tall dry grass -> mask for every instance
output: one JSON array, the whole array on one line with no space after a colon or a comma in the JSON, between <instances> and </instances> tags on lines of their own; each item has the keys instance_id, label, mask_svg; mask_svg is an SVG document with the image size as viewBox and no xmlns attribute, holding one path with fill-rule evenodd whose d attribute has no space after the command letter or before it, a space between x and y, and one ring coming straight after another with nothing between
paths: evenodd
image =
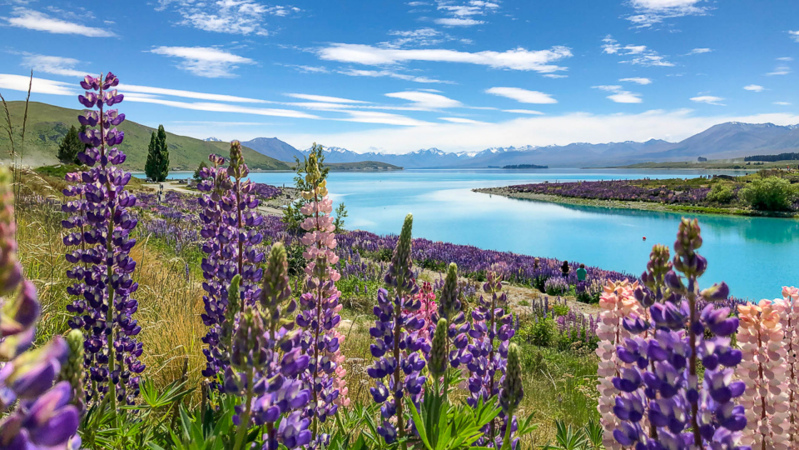
<instances>
[{"instance_id":1,"label":"tall dry grass","mask_svg":"<svg viewBox=\"0 0 799 450\"><path fill-rule=\"evenodd\" d=\"M145 376L152 379L157 386L163 386L175 380L185 379L188 386L199 386L203 377L200 372L205 364L200 338L206 333L200 315L203 309L201 280L197 279L193 272L186 270L187 262L177 256L166 254L144 236L131 251L131 256L137 263L134 279L140 285L134 296L139 302L139 308L134 317L143 328L138 337L143 343L145 349L142 359L147 366ZM54 194L45 197L24 195L20 198L18 222L18 239L20 259L26 275L37 287L42 308L42 314L37 341L42 343L57 334L65 334L69 329L67 322L70 316L65 307L72 302L65 290L72 282L65 273L72 266L63 258L68 249L61 240L65 234L60 222L65 216L56 208L60 201ZM29 177L30 184L38 181Z\"/></svg>"}]
</instances>

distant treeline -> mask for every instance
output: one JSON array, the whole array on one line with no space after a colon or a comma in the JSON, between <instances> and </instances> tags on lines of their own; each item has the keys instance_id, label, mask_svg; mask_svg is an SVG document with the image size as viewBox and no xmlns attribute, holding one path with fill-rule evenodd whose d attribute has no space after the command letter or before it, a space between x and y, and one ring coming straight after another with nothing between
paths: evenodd
<instances>
[{"instance_id":1,"label":"distant treeline","mask_svg":"<svg viewBox=\"0 0 799 450\"><path fill-rule=\"evenodd\" d=\"M517 165L506 165L501 168L506 169L547 169L548 167L549 166L545 166L530 164L519 164Z\"/></svg>"},{"instance_id":2,"label":"distant treeline","mask_svg":"<svg viewBox=\"0 0 799 450\"><path fill-rule=\"evenodd\" d=\"M755 161L774 162L778 161L799 160L799 153L782 153L774 155L759 155L749 156L745 157L745 161Z\"/></svg>"}]
</instances>

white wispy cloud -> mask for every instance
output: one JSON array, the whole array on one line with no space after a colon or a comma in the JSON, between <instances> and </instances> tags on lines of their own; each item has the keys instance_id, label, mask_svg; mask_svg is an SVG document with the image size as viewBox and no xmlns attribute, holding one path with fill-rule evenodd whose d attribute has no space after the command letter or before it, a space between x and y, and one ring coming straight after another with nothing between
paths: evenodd
<instances>
[{"instance_id":1,"label":"white wispy cloud","mask_svg":"<svg viewBox=\"0 0 799 450\"><path fill-rule=\"evenodd\" d=\"M726 106L721 102L725 99L720 97L707 95L700 95L702 96L691 97L690 100L697 103L703 103L713 105L722 106Z\"/></svg>"},{"instance_id":2,"label":"white wispy cloud","mask_svg":"<svg viewBox=\"0 0 799 450\"><path fill-rule=\"evenodd\" d=\"M453 38L442 32L433 28L427 27L413 30L399 30L391 31L387 34L396 38L392 41L383 43L383 46L391 48L398 48L408 46L430 46L437 45Z\"/></svg>"},{"instance_id":3,"label":"white wispy cloud","mask_svg":"<svg viewBox=\"0 0 799 450\"><path fill-rule=\"evenodd\" d=\"M618 80L621 82L630 82L635 83L641 85L648 85L652 83L652 80L648 78L638 77L631 77L627 78L623 78Z\"/></svg>"},{"instance_id":4,"label":"white wispy cloud","mask_svg":"<svg viewBox=\"0 0 799 450\"><path fill-rule=\"evenodd\" d=\"M42 31L57 34L67 34L80 35L88 37L111 37L116 35L109 30L88 26L51 17L44 13L22 7L12 7L11 17L4 18L10 26L38 31Z\"/></svg>"},{"instance_id":5,"label":"white wispy cloud","mask_svg":"<svg viewBox=\"0 0 799 450\"><path fill-rule=\"evenodd\" d=\"M780 101L776 101L772 103L775 105L782 106L790 106L791 104L790 102Z\"/></svg>"},{"instance_id":6,"label":"white wispy cloud","mask_svg":"<svg viewBox=\"0 0 799 450\"><path fill-rule=\"evenodd\" d=\"M742 88L748 91L759 92L761 92L766 89L762 86L754 84L750 84L750 85L745 86Z\"/></svg>"},{"instance_id":7,"label":"white wispy cloud","mask_svg":"<svg viewBox=\"0 0 799 450\"><path fill-rule=\"evenodd\" d=\"M791 57L779 57L775 59L779 61L788 62L793 61L793 58Z\"/></svg>"},{"instance_id":8,"label":"white wispy cloud","mask_svg":"<svg viewBox=\"0 0 799 450\"><path fill-rule=\"evenodd\" d=\"M314 119L318 119L318 116L299 111L285 109L269 108L258 108L222 103L195 102L191 103L155 98L145 94L130 94L125 96L126 101L155 104L182 109L211 112L247 114L254 115L293 118Z\"/></svg>"},{"instance_id":9,"label":"white wispy cloud","mask_svg":"<svg viewBox=\"0 0 799 450\"><path fill-rule=\"evenodd\" d=\"M548 50L531 51L521 48L500 52L492 51L466 52L444 49L398 49L382 48L368 45L335 43L329 46L318 50L318 54L321 59L342 62L376 66L396 64L406 62L419 61L461 63L481 65L493 68L526 71L535 71L541 73L551 73L562 71L566 69L553 63L572 56L570 49L562 46L555 46Z\"/></svg>"},{"instance_id":10,"label":"white wispy cloud","mask_svg":"<svg viewBox=\"0 0 799 450\"><path fill-rule=\"evenodd\" d=\"M788 31L790 37L797 42L799 42L799 30L794 30L796 31Z\"/></svg>"},{"instance_id":11,"label":"white wispy cloud","mask_svg":"<svg viewBox=\"0 0 799 450\"><path fill-rule=\"evenodd\" d=\"M421 126L430 123L401 115L389 113L370 111L342 111L350 115L346 118L336 119L336 120L365 123L394 125L408 127Z\"/></svg>"},{"instance_id":12,"label":"white wispy cloud","mask_svg":"<svg viewBox=\"0 0 799 450\"><path fill-rule=\"evenodd\" d=\"M367 103L363 101L329 96L309 94L295 93L288 93L284 95L291 97L310 101L315 102L338 103Z\"/></svg>"},{"instance_id":13,"label":"white wispy cloud","mask_svg":"<svg viewBox=\"0 0 799 450\"><path fill-rule=\"evenodd\" d=\"M712 49L708 48L695 48L686 54L688 56L702 54L708 53L713 51Z\"/></svg>"},{"instance_id":14,"label":"white wispy cloud","mask_svg":"<svg viewBox=\"0 0 799 450\"><path fill-rule=\"evenodd\" d=\"M544 113L539 111L524 109L509 109L507 110L501 110L504 112L517 114L536 115L543 115Z\"/></svg>"},{"instance_id":15,"label":"white wispy cloud","mask_svg":"<svg viewBox=\"0 0 799 450\"><path fill-rule=\"evenodd\" d=\"M459 107L463 106L461 102L447 97L443 95L428 92L418 91L405 91L384 94L388 97L406 100L412 102L413 107L423 109L441 109Z\"/></svg>"},{"instance_id":16,"label":"white wispy cloud","mask_svg":"<svg viewBox=\"0 0 799 450\"><path fill-rule=\"evenodd\" d=\"M785 65L779 65L771 72L765 74L768 76L775 76L786 75L791 73L791 70L789 66Z\"/></svg>"},{"instance_id":17,"label":"white wispy cloud","mask_svg":"<svg viewBox=\"0 0 799 450\"><path fill-rule=\"evenodd\" d=\"M692 15L705 15L710 8L702 5L703 0L630 0L630 4L636 13L626 18L633 23L635 27L642 28L647 28L663 22L665 19L674 18Z\"/></svg>"},{"instance_id":18,"label":"white wispy cloud","mask_svg":"<svg viewBox=\"0 0 799 450\"><path fill-rule=\"evenodd\" d=\"M628 63L636 65L649 66L673 67L674 65L656 51L651 49L644 45L631 45L633 44L622 45L615 39L611 35L607 35L602 41L602 47L603 53L611 55L628 56L631 58L619 61L622 63Z\"/></svg>"},{"instance_id":19,"label":"white wispy cloud","mask_svg":"<svg viewBox=\"0 0 799 450\"><path fill-rule=\"evenodd\" d=\"M435 19L435 23L440 25L453 27L458 26L472 26L482 24L484 23L484 21L467 18L439 18Z\"/></svg>"},{"instance_id":20,"label":"white wispy cloud","mask_svg":"<svg viewBox=\"0 0 799 450\"><path fill-rule=\"evenodd\" d=\"M486 22L483 20L476 19L473 17L485 16L498 10L499 4L495 2L476 0L470 0L465 2L450 0L437 0L437 10L447 15L447 17L434 19L434 22L440 25L451 27L461 27L478 25Z\"/></svg>"},{"instance_id":21,"label":"white wispy cloud","mask_svg":"<svg viewBox=\"0 0 799 450\"><path fill-rule=\"evenodd\" d=\"M222 102L241 103L267 103L266 101L259 99L221 94L207 93L174 89L135 85L131 84L120 84L118 88L120 91L133 93L166 96L171 96L185 98Z\"/></svg>"},{"instance_id":22,"label":"white wispy cloud","mask_svg":"<svg viewBox=\"0 0 799 450\"><path fill-rule=\"evenodd\" d=\"M594 89L598 89L612 94L606 97L615 103L642 103L643 101L640 94L624 90L621 85L599 85L597 86L593 86Z\"/></svg>"},{"instance_id":23,"label":"white wispy cloud","mask_svg":"<svg viewBox=\"0 0 799 450\"><path fill-rule=\"evenodd\" d=\"M448 122L452 123L471 124L485 124L486 122L479 121L471 119L466 118L454 117L441 117L438 119Z\"/></svg>"},{"instance_id":24,"label":"white wispy cloud","mask_svg":"<svg viewBox=\"0 0 799 450\"><path fill-rule=\"evenodd\" d=\"M353 69L348 69L337 70L337 73L350 76L375 77L386 77L421 83L434 83L453 84L452 82L421 76L410 75L388 70L371 70Z\"/></svg>"},{"instance_id":25,"label":"white wispy cloud","mask_svg":"<svg viewBox=\"0 0 799 450\"><path fill-rule=\"evenodd\" d=\"M88 72L74 69L81 62L73 58L32 54L23 54L21 66L27 69L31 69L36 73L46 73L74 77L84 77Z\"/></svg>"},{"instance_id":26,"label":"white wispy cloud","mask_svg":"<svg viewBox=\"0 0 799 450\"><path fill-rule=\"evenodd\" d=\"M279 5L268 6L253 0L231 0L205 1L197 2L193 0L160 0L158 10L164 10L168 9L176 11L182 18L179 24L193 27L205 31L232 34L266 36L270 34L265 27L265 17L270 16L284 17L301 11L298 7Z\"/></svg>"},{"instance_id":27,"label":"white wispy cloud","mask_svg":"<svg viewBox=\"0 0 799 450\"><path fill-rule=\"evenodd\" d=\"M220 49L209 47L177 47L161 46L150 50L151 53L178 58L182 60L178 67L191 73L198 76L210 78L228 78L236 76L233 72L240 64L254 64L253 60Z\"/></svg>"},{"instance_id":28,"label":"white wispy cloud","mask_svg":"<svg viewBox=\"0 0 799 450\"><path fill-rule=\"evenodd\" d=\"M557 100L550 95L539 91L535 91L514 87L493 87L486 90L485 92L489 94L505 97L515 100L521 103L536 104L552 104L557 103Z\"/></svg>"},{"instance_id":29,"label":"white wispy cloud","mask_svg":"<svg viewBox=\"0 0 799 450\"><path fill-rule=\"evenodd\" d=\"M31 92L39 94L64 95L77 95L77 90L74 83L68 83L34 77L31 86ZM30 81L30 77L10 74L0 74L0 89L7 89L16 91L27 92Z\"/></svg>"}]
</instances>

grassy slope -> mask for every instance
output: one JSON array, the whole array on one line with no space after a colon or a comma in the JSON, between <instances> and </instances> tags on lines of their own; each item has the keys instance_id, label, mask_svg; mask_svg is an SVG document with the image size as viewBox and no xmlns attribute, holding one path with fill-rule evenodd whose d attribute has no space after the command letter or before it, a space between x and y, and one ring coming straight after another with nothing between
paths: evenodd
<instances>
[{"instance_id":1,"label":"grassy slope","mask_svg":"<svg viewBox=\"0 0 799 450\"><path fill-rule=\"evenodd\" d=\"M795 167L799 164L799 161L787 161L765 162L756 164L752 162L748 165L743 159L737 160L712 160L705 162L697 162L693 161L685 162L649 162L617 167L619 168L634 169L716 169L739 170L748 170L753 171L768 168L785 168L786 166Z\"/></svg>"},{"instance_id":2,"label":"grassy slope","mask_svg":"<svg viewBox=\"0 0 799 450\"><path fill-rule=\"evenodd\" d=\"M80 111L32 101L29 106L24 164L38 166L57 163L56 156L59 143L71 125L79 126L77 118ZM194 169L212 153L228 154L229 144L225 142L208 142L188 137L175 135L168 132L167 139L170 155L170 167L186 170ZM128 155L125 167L130 170L143 170L146 161L147 149L153 129L137 123L127 120L119 128L125 132L125 141L118 147ZM245 147L244 156L249 166L254 169L273 170L290 170L289 165L256 152ZM17 136L20 132L24 110L24 101L9 102L9 109ZM0 135L0 149L3 149L0 159L7 159L8 155L6 149L10 148L8 137L4 130Z\"/></svg>"}]
</instances>

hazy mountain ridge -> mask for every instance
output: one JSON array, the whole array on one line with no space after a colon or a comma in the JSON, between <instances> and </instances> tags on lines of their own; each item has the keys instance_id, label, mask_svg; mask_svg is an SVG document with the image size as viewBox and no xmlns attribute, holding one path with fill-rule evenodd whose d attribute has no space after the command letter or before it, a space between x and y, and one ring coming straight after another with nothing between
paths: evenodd
<instances>
[{"instance_id":1,"label":"hazy mountain ridge","mask_svg":"<svg viewBox=\"0 0 799 450\"><path fill-rule=\"evenodd\" d=\"M327 148L326 162L351 162L365 159L393 164L409 168L464 168L501 167L507 165L530 164L547 165L551 167L592 167L629 164L653 161L657 162L674 161L692 161L701 156L711 159L726 159L766 153L779 153L799 149L799 125L782 126L769 123L761 124L752 124L737 122L729 122L713 126L702 132L676 143L655 139L642 142L629 141L596 144L584 143L544 146L494 147L476 152L445 152L435 148L419 150L404 154L358 153L338 147Z\"/></svg>"}]
</instances>

